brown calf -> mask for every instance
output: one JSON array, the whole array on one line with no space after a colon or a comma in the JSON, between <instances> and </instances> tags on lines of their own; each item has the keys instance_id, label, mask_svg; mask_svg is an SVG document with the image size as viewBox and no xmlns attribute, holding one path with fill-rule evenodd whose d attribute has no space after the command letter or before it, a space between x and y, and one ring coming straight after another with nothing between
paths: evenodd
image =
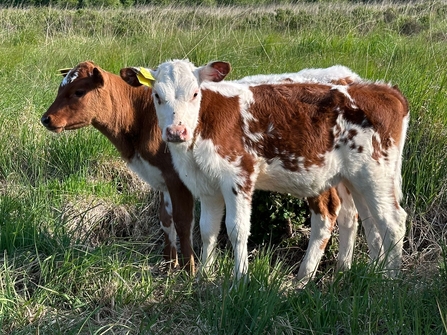
<instances>
[{"instance_id":1,"label":"brown calf","mask_svg":"<svg viewBox=\"0 0 447 335\"><path fill-rule=\"evenodd\" d=\"M58 133L64 130L72 130L91 125L97 129L109 139L118 150L130 169L135 172L155 189L161 191L160 198L160 215L161 227L164 232L165 238L164 256L174 267L178 263L176 243L178 233L181 251L183 257L181 262L191 274L195 272L192 239L194 201L191 193L185 186L174 169L170 155L165 144L162 140L160 130L158 126L151 96L151 90L142 87L134 88L123 82L119 76L105 71L91 62L84 62L69 70L63 71L64 77L55 100L42 117L41 122L47 129Z\"/></svg>"}]
</instances>

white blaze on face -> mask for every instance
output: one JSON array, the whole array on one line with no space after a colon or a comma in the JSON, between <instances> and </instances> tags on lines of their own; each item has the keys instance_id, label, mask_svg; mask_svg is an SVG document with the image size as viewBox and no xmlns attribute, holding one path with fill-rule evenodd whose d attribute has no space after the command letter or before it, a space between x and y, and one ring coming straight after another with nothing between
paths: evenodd
<instances>
[{"instance_id":1,"label":"white blaze on face","mask_svg":"<svg viewBox=\"0 0 447 335\"><path fill-rule=\"evenodd\" d=\"M155 80L153 87L153 94L154 102L160 127L162 131L163 140L167 141L171 141L173 137L178 136L181 142L190 140L198 121L201 95L199 87L200 83L195 71L195 67L190 62L177 60L161 64L153 73Z\"/></svg>"},{"instance_id":2,"label":"white blaze on face","mask_svg":"<svg viewBox=\"0 0 447 335\"><path fill-rule=\"evenodd\" d=\"M65 76L60 86L64 86L74 81L78 76L78 71L76 71L73 69L71 69Z\"/></svg>"}]
</instances>

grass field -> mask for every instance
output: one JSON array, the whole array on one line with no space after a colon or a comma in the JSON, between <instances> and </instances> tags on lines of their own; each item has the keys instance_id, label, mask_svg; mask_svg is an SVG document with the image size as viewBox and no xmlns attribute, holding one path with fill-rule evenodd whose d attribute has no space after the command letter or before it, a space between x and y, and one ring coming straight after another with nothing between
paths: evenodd
<instances>
[{"instance_id":1,"label":"grass field","mask_svg":"<svg viewBox=\"0 0 447 335\"><path fill-rule=\"evenodd\" d=\"M446 240L447 202L447 111L447 4L443 2L365 5L322 3L275 7L154 7L94 10L90 9L68 10L53 8L0 8L0 289L0 333L5 334L374 334L439 334L447 332L447 245ZM127 170L113 146L96 129L88 128L56 135L48 132L40 124L40 118L54 99L61 80L57 69L74 66L81 61L92 60L106 70L117 73L123 67L131 65L155 66L168 59L187 57L198 66L217 59L231 62L233 69L229 79L260 73L292 72L305 68L344 64L365 78L397 84L410 102L411 118L403 165L404 207L409 214L402 274L392 281L382 276L379 264L369 265L363 236L359 235L353 269L343 274L333 273L337 242L335 236L314 282L301 291L294 288L294 250L299 246L258 246L252 250L250 261L251 285L229 289L232 283L232 250L222 250L213 279L198 281L179 271L168 273L160 255L162 240L158 225L156 202L157 195Z\"/></svg>"}]
</instances>

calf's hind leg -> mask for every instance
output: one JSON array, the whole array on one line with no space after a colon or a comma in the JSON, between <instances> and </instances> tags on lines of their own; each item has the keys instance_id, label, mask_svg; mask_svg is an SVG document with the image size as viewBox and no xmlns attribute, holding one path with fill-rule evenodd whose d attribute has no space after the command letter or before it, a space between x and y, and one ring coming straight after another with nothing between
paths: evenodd
<instances>
[{"instance_id":1,"label":"calf's hind leg","mask_svg":"<svg viewBox=\"0 0 447 335\"><path fill-rule=\"evenodd\" d=\"M356 207L351 194L344 184L340 183L337 187L337 193L340 199L341 205L337 220L339 231L339 250L336 269L337 272L347 270L351 268L356 236L357 236L358 222L358 215Z\"/></svg>"},{"instance_id":2,"label":"calf's hind leg","mask_svg":"<svg viewBox=\"0 0 447 335\"><path fill-rule=\"evenodd\" d=\"M322 192L318 197L307 198L311 212L311 232L308 247L304 258L300 266L297 279L300 281L300 285L303 286L308 283L308 281L312 279L318 266L336 223L336 220L341 207L340 200L334 187Z\"/></svg>"},{"instance_id":3,"label":"calf's hind leg","mask_svg":"<svg viewBox=\"0 0 447 335\"><path fill-rule=\"evenodd\" d=\"M384 254L377 255L379 259L384 259L384 263L385 269L390 277L395 277L400 269L402 258L403 240L405 233L405 223L407 214L399 204L397 200L399 197L394 186L395 180L390 182L381 182L352 185L360 201L366 205L375 225L375 229L380 236L382 244L380 250L384 250Z\"/></svg>"}]
</instances>

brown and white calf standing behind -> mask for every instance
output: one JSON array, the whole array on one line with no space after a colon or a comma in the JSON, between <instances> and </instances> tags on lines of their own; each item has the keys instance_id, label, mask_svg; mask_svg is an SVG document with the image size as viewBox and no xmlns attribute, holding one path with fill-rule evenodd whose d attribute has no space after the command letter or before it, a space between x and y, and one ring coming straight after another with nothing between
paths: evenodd
<instances>
[{"instance_id":1,"label":"brown and white calf standing behind","mask_svg":"<svg viewBox=\"0 0 447 335\"><path fill-rule=\"evenodd\" d=\"M202 206L201 230L204 247L203 259L207 261L215 244L218 222L211 220L222 213L225 204L227 232L234 248L236 277L241 278L248 270L247 242L250 230L251 197L255 188L290 193L298 197L314 197L342 182L352 195L362 220L370 220L378 232L385 253L375 249L370 253L384 259L389 275L393 276L400 269L406 214L399 204L401 197L401 158L409 116L407 101L398 89L382 83L356 83L346 86L313 83L252 86L228 82L215 83L223 80L230 70L229 63L217 61L198 68L188 61L177 60L164 63L152 71L152 92L159 124L181 178L195 196L200 198ZM377 243L370 243L370 247L378 247Z\"/></svg>"}]
</instances>

